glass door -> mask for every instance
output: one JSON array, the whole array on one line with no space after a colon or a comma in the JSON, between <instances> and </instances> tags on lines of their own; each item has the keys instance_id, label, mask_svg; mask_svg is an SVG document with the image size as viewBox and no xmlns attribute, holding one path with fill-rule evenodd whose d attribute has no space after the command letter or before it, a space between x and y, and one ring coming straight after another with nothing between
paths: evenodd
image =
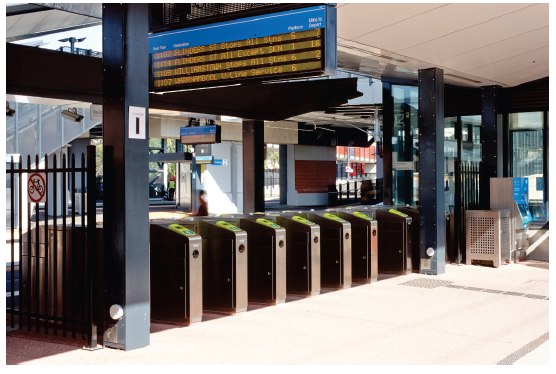
<instances>
[{"instance_id":1,"label":"glass door","mask_svg":"<svg viewBox=\"0 0 556 374\"><path fill-rule=\"evenodd\" d=\"M545 183L547 176L545 172L544 161L545 157L544 152L544 112L531 112L527 113L513 113L509 114L510 166L510 172L512 177L529 178L529 206L533 220L548 221L548 212L545 194Z\"/></svg>"}]
</instances>

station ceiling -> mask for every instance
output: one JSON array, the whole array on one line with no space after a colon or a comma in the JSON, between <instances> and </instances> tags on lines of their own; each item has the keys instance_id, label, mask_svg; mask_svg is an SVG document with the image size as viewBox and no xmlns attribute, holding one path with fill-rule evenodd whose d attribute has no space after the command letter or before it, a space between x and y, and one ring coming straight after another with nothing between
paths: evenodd
<instances>
[{"instance_id":1,"label":"station ceiling","mask_svg":"<svg viewBox=\"0 0 556 374\"><path fill-rule=\"evenodd\" d=\"M416 80L418 69L437 67L444 69L446 83L457 86L474 87L497 84L506 88L549 76L549 19L548 4L514 3L457 3L453 4L437 3L338 3L338 65L339 69L378 79L385 77ZM55 4L58 9L44 7L51 4L29 4L25 3L6 7L6 38L8 42L42 35L48 33L63 31L100 24L99 13L100 3L74 4ZM351 116L349 106L345 106L347 110L310 112L290 119L301 122L331 123L337 126L348 127L354 125L367 128L373 128L374 118L368 114L381 107L353 108L368 112ZM345 124L346 116L351 124Z\"/></svg>"},{"instance_id":2,"label":"station ceiling","mask_svg":"<svg viewBox=\"0 0 556 374\"><path fill-rule=\"evenodd\" d=\"M515 3L404 3L339 3L338 8L338 64L340 68L377 78L384 76L417 79L417 69L437 67L444 69L446 83L463 86L499 85L509 87L549 76L549 4Z\"/></svg>"}]
</instances>

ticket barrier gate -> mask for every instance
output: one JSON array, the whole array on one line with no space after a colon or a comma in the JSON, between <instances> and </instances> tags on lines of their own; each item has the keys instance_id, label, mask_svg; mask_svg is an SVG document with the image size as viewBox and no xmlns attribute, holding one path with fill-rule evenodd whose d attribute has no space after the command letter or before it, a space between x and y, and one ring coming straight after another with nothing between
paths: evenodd
<instances>
[{"instance_id":1,"label":"ticket barrier gate","mask_svg":"<svg viewBox=\"0 0 556 374\"><path fill-rule=\"evenodd\" d=\"M410 257L411 255L412 270L419 272L420 270L420 239L420 221L419 212L417 209L408 207L398 207L397 210L402 213L406 214L411 218L412 226L416 228L411 232L411 237L412 247Z\"/></svg>"},{"instance_id":2,"label":"ticket barrier gate","mask_svg":"<svg viewBox=\"0 0 556 374\"><path fill-rule=\"evenodd\" d=\"M378 279L378 225L377 221L362 211L344 210L339 210L335 212L339 217L351 223L352 233L352 275L353 281L368 283L375 283Z\"/></svg>"},{"instance_id":3,"label":"ticket barrier gate","mask_svg":"<svg viewBox=\"0 0 556 374\"><path fill-rule=\"evenodd\" d=\"M151 290L151 319L189 324L202 321L203 307L203 267L202 238L193 231L175 223L150 223L150 268Z\"/></svg>"},{"instance_id":4,"label":"ticket barrier gate","mask_svg":"<svg viewBox=\"0 0 556 374\"><path fill-rule=\"evenodd\" d=\"M385 210L378 209L373 212L378 223L378 229L380 233L378 237L378 255L380 259L378 266L379 273L394 273L409 274L413 271L412 262L412 218L405 214L393 209Z\"/></svg>"},{"instance_id":5,"label":"ticket barrier gate","mask_svg":"<svg viewBox=\"0 0 556 374\"><path fill-rule=\"evenodd\" d=\"M234 214L221 216L218 219L232 223L236 225L247 233L248 247L248 301L275 304L284 303L286 298L286 230L272 221L265 219L263 215L251 215Z\"/></svg>"},{"instance_id":6,"label":"ticket barrier gate","mask_svg":"<svg viewBox=\"0 0 556 374\"><path fill-rule=\"evenodd\" d=\"M203 310L230 313L246 312L248 306L247 259L248 248L247 233L229 222L221 221L213 217L194 217L176 222L202 236L202 259Z\"/></svg>"},{"instance_id":7,"label":"ticket barrier gate","mask_svg":"<svg viewBox=\"0 0 556 374\"><path fill-rule=\"evenodd\" d=\"M321 284L321 267L320 226L299 216L293 215L287 213L278 215L265 215L265 219L272 221L286 230L286 289L288 294L293 294L309 296L315 296L320 294Z\"/></svg>"},{"instance_id":8,"label":"ticket barrier gate","mask_svg":"<svg viewBox=\"0 0 556 374\"><path fill-rule=\"evenodd\" d=\"M298 215L320 226L321 231L320 234L321 242L320 249L321 287L343 288L347 288L351 287L352 281L352 241L351 237L352 231L351 224L347 221L330 212L305 212Z\"/></svg>"}]
</instances>

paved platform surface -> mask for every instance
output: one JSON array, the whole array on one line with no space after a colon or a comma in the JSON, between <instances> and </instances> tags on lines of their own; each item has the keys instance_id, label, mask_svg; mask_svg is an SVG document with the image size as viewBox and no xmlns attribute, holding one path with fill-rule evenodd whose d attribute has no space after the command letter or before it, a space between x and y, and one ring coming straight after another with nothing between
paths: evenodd
<instances>
[{"instance_id":1,"label":"paved platform surface","mask_svg":"<svg viewBox=\"0 0 556 374\"><path fill-rule=\"evenodd\" d=\"M203 322L186 327L157 323L151 324L150 346L127 352L106 348L91 352L80 349L83 342L17 330L6 332L6 364L92 365L105 364L143 365L148 364L178 364L182 365L229 364L249 365L254 364L364 364L487 365L505 364L544 365L534 369L548 372L549 290L549 276L548 263L528 261L497 268L447 265L445 274L437 276L414 274L399 276L381 274L376 284L355 284L352 288L341 290L324 289L321 295L311 298L288 297L285 304L274 306L250 304L247 312L234 316L205 314Z\"/></svg>"}]
</instances>

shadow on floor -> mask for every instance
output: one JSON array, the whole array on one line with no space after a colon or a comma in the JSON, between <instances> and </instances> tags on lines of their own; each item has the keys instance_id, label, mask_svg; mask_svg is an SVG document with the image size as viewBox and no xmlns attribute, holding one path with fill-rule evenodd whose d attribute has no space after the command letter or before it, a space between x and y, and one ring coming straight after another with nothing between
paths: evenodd
<instances>
[{"instance_id":1,"label":"shadow on floor","mask_svg":"<svg viewBox=\"0 0 556 374\"><path fill-rule=\"evenodd\" d=\"M549 270L549 263L548 261L530 260L525 260L527 261L522 261L518 262L518 264L528 266L542 269Z\"/></svg>"}]
</instances>

